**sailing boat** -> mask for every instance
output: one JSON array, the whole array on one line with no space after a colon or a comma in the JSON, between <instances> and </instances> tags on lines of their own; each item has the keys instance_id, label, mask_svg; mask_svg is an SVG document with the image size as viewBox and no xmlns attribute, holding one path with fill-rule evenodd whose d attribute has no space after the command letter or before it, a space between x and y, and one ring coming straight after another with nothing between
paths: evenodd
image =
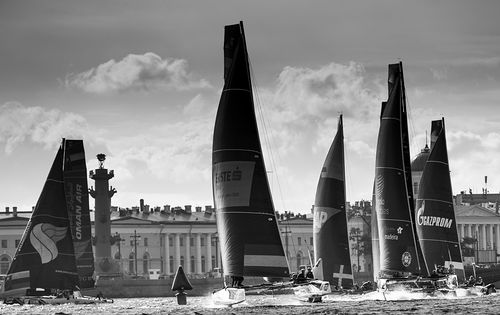
<instances>
[{"instance_id":1,"label":"sailing boat","mask_svg":"<svg viewBox=\"0 0 500 315\"><path fill-rule=\"evenodd\" d=\"M232 277L233 287L227 287L214 293L214 298L218 303L235 304L245 300L245 292L241 281L247 276L265 277L273 282L283 278L289 278L289 269L282 243L272 200L263 157L254 108L248 56L242 21L238 24L225 26L224 49L224 85L219 105L215 124L213 142L212 171L214 203L217 213L217 227L220 240L224 275Z\"/></svg>"},{"instance_id":2,"label":"sailing boat","mask_svg":"<svg viewBox=\"0 0 500 315\"><path fill-rule=\"evenodd\" d=\"M55 304L72 302L83 304L108 302L108 300L81 296L80 290L80 275L84 278L88 269L78 267L75 251L75 247L86 250L84 246L79 246L73 236L73 232L83 240L83 234L89 232L90 224L87 229L76 222L80 220L85 221L83 210L85 203L88 209L88 201L83 200L87 195L82 190L84 185L80 182L81 178L78 174L84 164L83 143L78 141L63 139L32 215L24 232L6 276L2 295L5 299L5 303ZM72 204L75 213L68 211L68 204ZM89 262L88 256L79 253ZM93 256L90 248L91 262L93 262ZM66 164L68 168L67 172L63 169Z\"/></svg>"},{"instance_id":3,"label":"sailing boat","mask_svg":"<svg viewBox=\"0 0 500 315\"><path fill-rule=\"evenodd\" d=\"M325 281L339 289L345 288L350 289L353 285L353 276L351 268L350 250L349 246L346 211L344 146L343 131L343 125L342 114L339 119L337 132L325 160L320 176L317 188L313 213L313 233L314 255L315 267L313 271L315 278ZM330 292L330 287L328 284L328 289Z\"/></svg>"},{"instance_id":4,"label":"sailing boat","mask_svg":"<svg viewBox=\"0 0 500 315\"><path fill-rule=\"evenodd\" d=\"M3 295L7 297L16 296L50 295L52 290L66 290L71 291L76 290L79 283L69 218L66 203L63 175L63 145L61 145L57 153L31 218L24 232L5 280ZM39 287L42 291L36 291Z\"/></svg>"},{"instance_id":5,"label":"sailing boat","mask_svg":"<svg viewBox=\"0 0 500 315\"><path fill-rule=\"evenodd\" d=\"M453 205L452 190L448 160L444 119L432 121L431 130L431 151L425 164L419 187L419 193L416 205L417 210L416 217L417 233L424 259L424 274L430 276L437 266L442 266L448 269L452 266L459 281L464 282L465 276Z\"/></svg>"},{"instance_id":6,"label":"sailing boat","mask_svg":"<svg viewBox=\"0 0 500 315\"><path fill-rule=\"evenodd\" d=\"M417 277L420 273L420 264L421 256L413 222L414 208L413 194L411 187L411 168L410 164L406 106L402 63L389 65L389 97L387 102L382 103L380 126L377 145L374 190L374 206L376 218L378 245L375 250L379 257L378 263L373 263L379 270L378 278L379 288L386 285L387 280L396 279L408 279Z\"/></svg>"}]
</instances>

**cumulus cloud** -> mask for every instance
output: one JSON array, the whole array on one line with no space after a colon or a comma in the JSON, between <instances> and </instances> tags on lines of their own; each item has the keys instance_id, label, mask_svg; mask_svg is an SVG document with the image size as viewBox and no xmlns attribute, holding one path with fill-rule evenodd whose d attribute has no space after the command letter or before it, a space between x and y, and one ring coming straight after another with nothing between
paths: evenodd
<instances>
[{"instance_id":1,"label":"cumulus cloud","mask_svg":"<svg viewBox=\"0 0 500 315\"><path fill-rule=\"evenodd\" d=\"M188 65L186 60L169 58L163 59L159 56L151 52L142 55L130 54L120 61L110 60L96 67L84 72L76 74L71 74L66 77L65 83L66 87L77 88L90 93L98 93L121 92L133 90L146 90L165 88L170 88L178 90L185 90L210 87L210 84L205 79L197 79L193 73L188 72Z\"/></svg>"},{"instance_id":2,"label":"cumulus cloud","mask_svg":"<svg viewBox=\"0 0 500 315\"><path fill-rule=\"evenodd\" d=\"M9 154L13 152L18 145L27 140L50 147L59 142L64 137L82 137L88 133L88 125L86 119L79 115L72 113L67 113L54 109L48 110L44 108L36 106L32 107L26 107L19 103L10 102L0 106L0 143L5 146L4 151Z\"/></svg>"}]
</instances>

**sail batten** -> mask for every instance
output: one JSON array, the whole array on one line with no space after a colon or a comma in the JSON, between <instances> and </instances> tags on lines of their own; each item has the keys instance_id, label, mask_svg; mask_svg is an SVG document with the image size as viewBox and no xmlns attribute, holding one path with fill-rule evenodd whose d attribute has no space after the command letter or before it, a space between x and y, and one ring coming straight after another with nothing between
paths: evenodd
<instances>
[{"instance_id":1,"label":"sail batten","mask_svg":"<svg viewBox=\"0 0 500 315\"><path fill-rule=\"evenodd\" d=\"M214 203L216 210L217 227L220 240L223 268L225 275L237 277L248 276L277 277L289 277L289 271L276 218L263 158L252 95L248 57L242 23L226 26L224 38L224 84L215 122L212 153L212 172Z\"/></svg>"}]
</instances>

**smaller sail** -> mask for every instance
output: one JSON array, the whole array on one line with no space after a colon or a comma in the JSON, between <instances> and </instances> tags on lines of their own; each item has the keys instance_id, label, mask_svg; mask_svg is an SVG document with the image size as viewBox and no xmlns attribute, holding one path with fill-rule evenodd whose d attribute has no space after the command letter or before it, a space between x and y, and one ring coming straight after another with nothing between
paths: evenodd
<instances>
[{"instance_id":1,"label":"smaller sail","mask_svg":"<svg viewBox=\"0 0 500 315\"><path fill-rule=\"evenodd\" d=\"M171 289L172 291L185 290L192 290L193 288L185 274L182 267L183 266L179 266L174 278Z\"/></svg>"},{"instance_id":2,"label":"smaller sail","mask_svg":"<svg viewBox=\"0 0 500 315\"><path fill-rule=\"evenodd\" d=\"M89 197L87 179L87 172L84 148L82 140L73 140L63 139L64 153L64 181L66 200L72 235L75 252L76 262L79 276L80 288L87 288L94 287L94 282L93 278L94 270L94 258L91 237L91 226L89 204Z\"/></svg>"},{"instance_id":3,"label":"smaller sail","mask_svg":"<svg viewBox=\"0 0 500 315\"><path fill-rule=\"evenodd\" d=\"M53 289L74 290L79 284L68 214L66 206L63 177L63 150L61 145L58 151L42 191L29 222L24 232L5 280L4 291L6 295L15 294L26 294L27 289Z\"/></svg>"},{"instance_id":4,"label":"smaller sail","mask_svg":"<svg viewBox=\"0 0 500 315\"><path fill-rule=\"evenodd\" d=\"M322 280L329 281L330 283L339 287L350 288L353 286L353 276L351 268L350 251L348 238L347 221L345 205L346 201L345 194L345 174L344 151L343 129L342 114L339 119L337 134L335 137L325 160L320 176L317 188L314 207L313 232L313 237L315 261L320 263L316 270L320 273L315 275L317 277L322 274Z\"/></svg>"},{"instance_id":5,"label":"smaller sail","mask_svg":"<svg viewBox=\"0 0 500 315\"><path fill-rule=\"evenodd\" d=\"M420 183L417 203L416 224L418 236L425 262L425 271L429 276L438 265L449 268L452 264L459 281L463 281L465 277L464 269L453 204L452 189L450 176L445 132L444 119L432 122L431 135L431 151L424 168Z\"/></svg>"}]
</instances>

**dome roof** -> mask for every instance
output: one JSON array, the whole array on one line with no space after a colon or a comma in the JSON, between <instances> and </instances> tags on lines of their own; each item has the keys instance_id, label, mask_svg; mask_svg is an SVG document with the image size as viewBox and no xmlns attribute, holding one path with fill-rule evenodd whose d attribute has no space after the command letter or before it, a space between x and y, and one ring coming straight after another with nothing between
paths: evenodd
<instances>
[{"instance_id":1,"label":"dome roof","mask_svg":"<svg viewBox=\"0 0 500 315\"><path fill-rule=\"evenodd\" d=\"M411 168L412 172L422 172L424 168L426 162L430 154L430 150L427 144L425 146L412 162L411 164Z\"/></svg>"}]
</instances>

